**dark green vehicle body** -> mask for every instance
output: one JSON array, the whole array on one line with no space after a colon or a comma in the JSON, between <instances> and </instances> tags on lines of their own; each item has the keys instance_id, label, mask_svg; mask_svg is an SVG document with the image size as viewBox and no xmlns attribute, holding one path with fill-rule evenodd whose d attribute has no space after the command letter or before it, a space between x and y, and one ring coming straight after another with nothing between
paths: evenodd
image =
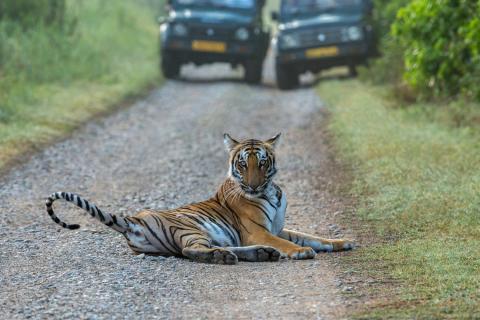
<instances>
[{"instance_id":1,"label":"dark green vehicle body","mask_svg":"<svg viewBox=\"0 0 480 320\"><path fill-rule=\"evenodd\" d=\"M278 32L273 41L275 51L277 83L281 89L289 89L298 85L300 74L309 71L316 73L322 70L337 66L348 66L351 75L356 75L356 66L367 63L367 59L376 53L375 39L371 25L371 17L372 5L370 0L282 0L280 14L273 14L273 18L280 20Z\"/></svg>"},{"instance_id":2,"label":"dark green vehicle body","mask_svg":"<svg viewBox=\"0 0 480 320\"><path fill-rule=\"evenodd\" d=\"M179 74L181 65L191 63L198 65L217 62L229 63L234 67L241 64L245 70L245 80L250 83L257 83L261 81L263 63L270 42L270 32L264 28L262 11L265 1L251 0L170 0L168 4L168 16L160 27L161 51L161 68L166 78L176 78Z\"/></svg>"}]
</instances>

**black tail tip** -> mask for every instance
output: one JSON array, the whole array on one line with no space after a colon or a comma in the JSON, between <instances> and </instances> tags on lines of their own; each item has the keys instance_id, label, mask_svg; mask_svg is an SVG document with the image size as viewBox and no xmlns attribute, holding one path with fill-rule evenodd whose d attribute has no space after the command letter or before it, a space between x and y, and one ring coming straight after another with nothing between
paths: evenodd
<instances>
[{"instance_id":1,"label":"black tail tip","mask_svg":"<svg viewBox=\"0 0 480 320\"><path fill-rule=\"evenodd\" d=\"M72 230L79 229L80 227L80 225L76 224L70 224L72 225L68 225L68 229Z\"/></svg>"}]
</instances>

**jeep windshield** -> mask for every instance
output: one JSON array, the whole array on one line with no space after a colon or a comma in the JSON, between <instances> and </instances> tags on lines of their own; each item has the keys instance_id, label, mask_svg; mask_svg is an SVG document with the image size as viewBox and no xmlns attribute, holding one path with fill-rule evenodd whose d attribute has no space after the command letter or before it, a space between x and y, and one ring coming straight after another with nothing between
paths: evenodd
<instances>
[{"instance_id":1,"label":"jeep windshield","mask_svg":"<svg viewBox=\"0 0 480 320\"><path fill-rule=\"evenodd\" d=\"M256 4L255 0L174 0L172 5L176 8L191 9L208 9L227 10L254 11L256 8Z\"/></svg>"},{"instance_id":2,"label":"jeep windshield","mask_svg":"<svg viewBox=\"0 0 480 320\"><path fill-rule=\"evenodd\" d=\"M281 5L280 14L280 20L287 21L305 17L306 18L323 14L361 14L364 9L364 0L284 0Z\"/></svg>"}]
</instances>

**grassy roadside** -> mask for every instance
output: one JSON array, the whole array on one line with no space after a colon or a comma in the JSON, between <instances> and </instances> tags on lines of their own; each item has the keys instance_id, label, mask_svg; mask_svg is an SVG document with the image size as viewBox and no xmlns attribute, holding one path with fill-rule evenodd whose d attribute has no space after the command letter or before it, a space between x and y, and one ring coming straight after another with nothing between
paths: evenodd
<instances>
[{"instance_id":1,"label":"grassy roadside","mask_svg":"<svg viewBox=\"0 0 480 320\"><path fill-rule=\"evenodd\" d=\"M155 19L156 12L160 10L162 1L116 1L88 0L84 1L66 0L66 26L62 31L53 26L40 26L27 30L12 21L0 21L0 170L4 169L7 164L27 151L63 136L95 116L112 110L125 99L143 92L146 88L159 81L158 60L158 29Z\"/></svg>"},{"instance_id":2,"label":"grassy roadside","mask_svg":"<svg viewBox=\"0 0 480 320\"><path fill-rule=\"evenodd\" d=\"M355 80L325 82L319 85L318 92L327 105L331 113L330 130L334 137L334 144L345 161L351 164L355 179L351 192L359 200L358 217L362 225L360 232L372 232L376 242L368 243L353 255L346 258L345 264L366 277L376 279L364 291L374 302L363 307L355 317L364 318L472 318L480 314L480 207L480 131L470 128L455 128L433 120L436 106L417 105L407 109L392 108L392 102L387 99L384 88L367 86ZM393 279L395 284L385 284Z\"/></svg>"}]
</instances>

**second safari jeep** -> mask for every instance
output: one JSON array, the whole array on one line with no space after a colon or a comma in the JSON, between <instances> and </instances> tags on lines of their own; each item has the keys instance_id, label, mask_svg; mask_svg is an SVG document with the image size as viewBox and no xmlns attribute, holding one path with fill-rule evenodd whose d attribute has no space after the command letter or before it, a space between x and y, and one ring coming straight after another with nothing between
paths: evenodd
<instances>
[{"instance_id":1,"label":"second safari jeep","mask_svg":"<svg viewBox=\"0 0 480 320\"><path fill-rule=\"evenodd\" d=\"M244 78L248 83L260 83L262 76L262 66L269 44L270 33L264 29L262 14L265 0L169 0L168 5L169 16L161 26L161 68L166 78L173 78L179 75L181 65L191 63L198 65L216 62L224 62L229 63L234 67L241 64L245 69Z\"/></svg>"},{"instance_id":2,"label":"second safari jeep","mask_svg":"<svg viewBox=\"0 0 480 320\"><path fill-rule=\"evenodd\" d=\"M372 4L370 0L282 0L279 14L274 12L271 17L279 21L278 32L273 41L275 50L277 83L280 89L289 89L299 84L299 74L307 71L316 72L335 66L348 66L351 75L355 75L357 65L366 63L367 59L376 53L375 43L371 21Z\"/></svg>"}]
</instances>

